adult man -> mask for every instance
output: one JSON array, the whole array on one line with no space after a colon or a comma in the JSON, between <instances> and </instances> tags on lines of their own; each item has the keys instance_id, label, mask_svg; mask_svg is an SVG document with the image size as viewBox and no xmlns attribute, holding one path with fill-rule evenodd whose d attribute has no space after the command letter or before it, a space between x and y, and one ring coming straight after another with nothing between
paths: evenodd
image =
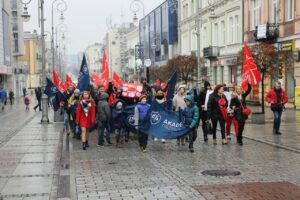
<instances>
[{"instance_id":1,"label":"adult man","mask_svg":"<svg viewBox=\"0 0 300 200\"><path fill-rule=\"evenodd\" d=\"M38 102L38 104L33 108L36 112L37 107L39 107L39 111L42 111L41 107L41 103L42 93L41 87L39 87L35 89L35 92L36 98Z\"/></svg>"},{"instance_id":2,"label":"adult man","mask_svg":"<svg viewBox=\"0 0 300 200\"><path fill-rule=\"evenodd\" d=\"M266 101L271 104L271 110L273 111L274 117L273 130L273 134L281 135L282 133L278 130L280 129L281 119L282 113L284 109L284 105L288 102L288 98L286 93L284 89L282 87L281 89L281 84L280 82L276 82L275 85L275 87L268 92L265 98Z\"/></svg>"},{"instance_id":3,"label":"adult man","mask_svg":"<svg viewBox=\"0 0 300 200\"><path fill-rule=\"evenodd\" d=\"M141 83L143 84L144 88L143 93L147 95L148 94L151 92L151 87L148 85L147 80L146 78L141 78Z\"/></svg>"},{"instance_id":4,"label":"adult man","mask_svg":"<svg viewBox=\"0 0 300 200\"><path fill-rule=\"evenodd\" d=\"M193 96L195 104L196 103L198 103L198 96L200 92L201 91L197 88L197 84L195 81L192 85L192 89L190 89L189 94L189 95Z\"/></svg>"},{"instance_id":5,"label":"adult man","mask_svg":"<svg viewBox=\"0 0 300 200\"><path fill-rule=\"evenodd\" d=\"M24 86L23 88L23 97L25 97L27 92L27 90Z\"/></svg>"}]
</instances>

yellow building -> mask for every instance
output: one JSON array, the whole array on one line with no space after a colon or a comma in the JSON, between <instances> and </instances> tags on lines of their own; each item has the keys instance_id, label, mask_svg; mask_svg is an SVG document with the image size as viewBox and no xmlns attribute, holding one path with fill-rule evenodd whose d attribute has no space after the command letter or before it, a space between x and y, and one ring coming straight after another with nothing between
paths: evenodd
<instances>
[{"instance_id":1,"label":"yellow building","mask_svg":"<svg viewBox=\"0 0 300 200\"><path fill-rule=\"evenodd\" d=\"M24 35L24 55L19 57L18 58L18 62L23 62L26 67L27 67L28 73L28 77L27 84L28 82L27 88L32 89L41 86L41 77L42 73L41 62L41 46L39 41L39 37L36 32L31 33L29 32L25 32Z\"/></svg>"}]
</instances>

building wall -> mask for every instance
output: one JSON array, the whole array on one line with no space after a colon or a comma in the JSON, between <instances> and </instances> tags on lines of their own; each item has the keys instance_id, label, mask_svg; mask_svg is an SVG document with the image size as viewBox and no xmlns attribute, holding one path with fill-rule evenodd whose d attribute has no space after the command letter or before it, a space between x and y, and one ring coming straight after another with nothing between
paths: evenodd
<instances>
[{"instance_id":1,"label":"building wall","mask_svg":"<svg viewBox=\"0 0 300 200\"><path fill-rule=\"evenodd\" d=\"M86 49L85 53L87 60L90 72L91 73L95 73L100 74L102 71L102 57L103 45L98 43L94 43L96 44L91 45Z\"/></svg>"},{"instance_id":2,"label":"building wall","mask_svg":"<svg viewBox=\"0 0 300 200\"><path fill-rule=\"evenodd\" d=\"M136 79L136 65L135 48L138 43L139 45L139 30L140 29L136 28L135 29L126 35L126 38L128 49L126 53L127 57L127 67L126 72L127 76L126 78L130 81L132 81Z\"/></svg>"}]
</instances>

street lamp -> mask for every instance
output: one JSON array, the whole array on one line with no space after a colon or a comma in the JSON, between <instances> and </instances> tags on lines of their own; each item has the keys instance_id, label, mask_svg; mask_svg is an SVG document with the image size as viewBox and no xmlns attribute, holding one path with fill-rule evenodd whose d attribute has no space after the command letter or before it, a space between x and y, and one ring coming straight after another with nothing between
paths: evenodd
<instances>
[{"instance_id":1,"label":"street lamp","mask_svg":"<svg viewBox=\"0 0 300 200\"><path fill-rule=\"evenodd\" d=\"M67 31L67 25L63 23L61 23L57 25L55 29L56 39L56 46L57 52L58 54L61 53L57 51L59 51L58 47L59 47L58 43L58 39L66 40L65 39L65 34ZM62 71L60 63L59 64L58 69L59 67L59 72L61 75L61 71ZM60 32L62 35L62 36L60 39L59 34ZM56 63L54 63L54 68L56 67ZM54 47L54 41L53 43L53 49ZM55 60L53 57L53 61L55 62ZM55 56L56 54L54 54L54 58ZM55 53L55 49L54 52Z\"/></svg>"},{"instance_id":2,"label":"street lamp","mask_svg":"<svg viewBox=\"0 0 300 200\"><path fill-rule=\"evenodd\" d=\"M133 0L130 5L130 9L134 14L133 21L136 22L138 21L137 12L140 12L142 9L143 17L144 19L145 15L145 8L144 4L142 0ZM145 23L143 23L143 41L144 39L143 43L145 44L145 38L146 40L145 33ZM149 69L147 66L146 70L146 74L147 82L149 82ZM144 64L145 60L145 58L143 55L142 65L140 65L144 68L145 68ZM141 68L140 66L139 68ZM141 44L141 41L140 42ZM144 45L143 46L144 48Z\"/></svg>"},{"instance_id":3,"label":"street lamp","mask_svg":"<svg viewBox=\"0 0 300 200\"><path fill-rule=\"evenodd\" d=\"M54 39L54 6L57 2L56 9L57 11L61 13L60 20L62 21L64 20L64 16L63 14L67 9L67 2L66 4L65 0L54 0L52 3L52 29L51 27L52 31L51 43L52 55L52 67L55 68L55 56Z\"/></svg>"},{"instance_id":4,"label":"street lamp","mask_svg":"<svg viewBox=\"0 0 300 200\"><path fill-rule=\"evenodd\" d=\"M47 82L45 58L45 35L44 24L45 20L44 15L44 0L38 0L38 6L39 4L38 10L39 8L40 14L39 24L41 27L41 35L42 53L42 88L45 88ZM50 123L49 122L48 113L48 98L46 94L44 92L42 95L42 116L41 123L46 124ZM30 17L27 10L27 5L32 1L30 0L26 0L28 1L23 0L20 0L23 5L24 3L24 10L22 16L24 21L29 21Z\"/></svg>"}]
</instances>

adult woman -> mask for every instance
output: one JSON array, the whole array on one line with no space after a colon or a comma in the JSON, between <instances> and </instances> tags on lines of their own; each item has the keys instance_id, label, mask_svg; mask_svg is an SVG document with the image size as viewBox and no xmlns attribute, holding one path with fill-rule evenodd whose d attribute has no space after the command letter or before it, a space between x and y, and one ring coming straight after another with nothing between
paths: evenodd
<instances>
[{"instance_id":1,"label":"adult woman","mask_svg":"<svg viewBox=\"0 0 300 200\"><path fill-rule=\"evenodd\" d=\"M273 111L274 117L273 130L273 134L281 135L281 132L278 130L280 129L281 117L284 107L284 103L285 105L288 101L288 98L286 93L282 87L281 89L281 84L280 82L276 82L275 87L268 92L265 98L266 101L271 104L271 110Z\"/></svg>"},{"instance_id":2,"label":"adult woman","mask_svg":"<svg viewBox=\"0 0 300 200\"><path fill-rule=\"evenodd\" d=\"M79 124L82 130L82 138L81 136L83 146L83 150L87 150L85 149L89 146L88 143L88 136L87 129L90 128L95 121L95 104L91 96L89 91L84 91L81 98L79 103L77 107L76 114L76 123Z\"/></svg>"},{"instance_id":3,"label":"adult woman","mask_svg":"<svg viewBox=\"0 0 300 200\"><path fill-rule=\"evenodd\" d=\"M223 145L227 144L227 142L225 138L225 121L227 117L227 101L225 96L223 95L224 89L223 85L217 85L214 90L214 92L210 95L208 103L207 114L208 114L208 118L212 120L213 128L212 127L213 139L213 144L217 144L216 138L216 134L217 124L219 122L221 128L222 142Z\"/></svg>"},{"instance_id":4,"label":"adult woman","mask_svg":"<svg viewBox=\"0 0 300 200\"><path fill-rule=\"evenodd\" d=\"M244 94L241 87L239 86L236 87L236 92L233 93L232 96L230 104L230 110L231 108L234 112L234 118L238 123L238 125L236 135L238 144L243 145L243 133L246 117L243 113L243 110L246 106L245 100L247 96L251 91L251 89L252 89L250 84L248 84L248 89Z\"/></svg>"}]
</instances>

